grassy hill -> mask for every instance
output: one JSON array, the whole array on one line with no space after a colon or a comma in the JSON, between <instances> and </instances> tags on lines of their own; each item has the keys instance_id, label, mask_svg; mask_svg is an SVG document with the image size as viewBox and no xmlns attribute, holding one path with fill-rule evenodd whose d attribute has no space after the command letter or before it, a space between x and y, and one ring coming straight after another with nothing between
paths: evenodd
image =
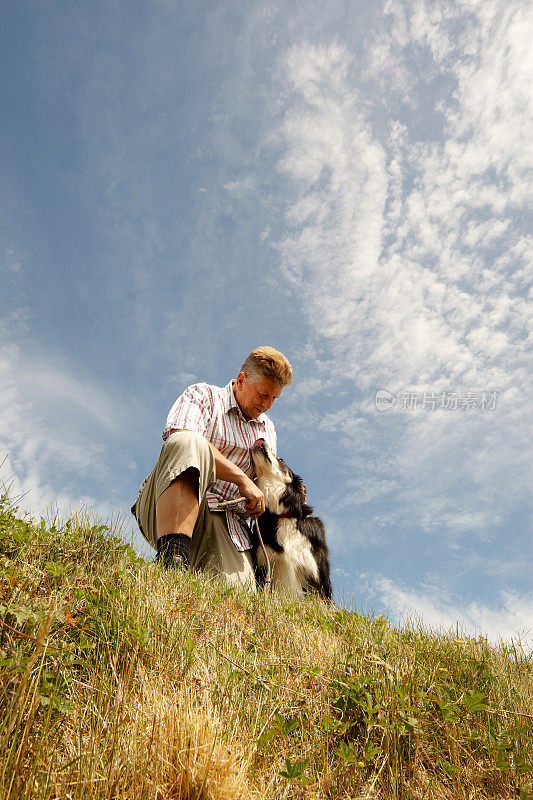
<instances>
[{"instance_id":1,"label":"grassy hill","mask_svg":"<svg viewBox=\"0 0 533 800\"><path fill-rule=\"evenodd\" d=\"M0 541L1 799L46 798L141 798L160 800L171 798L446 798L532 798L533 747L533 659L514 647L490 648L485 640L433 635L422 630L393 628L383 617L371 619L310 600L299 604L290 598L257 596L229 588L219 579L165 572L141 559L109 529L76 518L61 526L36 525L18 515L5 494L0 501Z\"/></svg>"}]
</instances>

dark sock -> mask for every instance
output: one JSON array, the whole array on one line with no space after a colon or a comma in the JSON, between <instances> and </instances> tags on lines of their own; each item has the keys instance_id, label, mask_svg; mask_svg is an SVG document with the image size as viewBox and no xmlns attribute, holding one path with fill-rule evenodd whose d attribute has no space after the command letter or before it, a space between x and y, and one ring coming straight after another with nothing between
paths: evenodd
<instances>
[{"instance_id":1,"label":"dark sock","mask_svg":"<svg viewBox=\"0 0 533 800\"><path fill-rule=\"evenodd\" d=\"M184 534L178 533L161 536L157 542L157 549L156 562L161 563L166 569L177 568L188 570L190 565L190 550L191 538Z\"/></svg>"}]
</instances>

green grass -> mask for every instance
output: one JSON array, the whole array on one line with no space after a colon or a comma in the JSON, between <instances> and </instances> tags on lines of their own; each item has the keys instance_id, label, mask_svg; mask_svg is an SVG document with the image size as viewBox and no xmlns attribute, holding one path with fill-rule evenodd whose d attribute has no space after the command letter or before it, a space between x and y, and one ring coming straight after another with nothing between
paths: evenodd
<instances>
[{"instance_id":1,"label":"green grass","mask_svg":"<svg viewBox=\"0 0 533 800\"><path fill-rule=\"evenodd\" d=\"M0 799L48 798L218 798L532 798L533 749L533 659L517 646L490 647L484 639L437 635L418 627L394 628L383 617L371 618L310 600L300 603L288 597L255 595L228 587L220 578L167 572L140 559L112 530L78 517L65 524L36 524L18 514L5 493L0 501L0 587L1 752Z\"/></svg>"}]
</instances>

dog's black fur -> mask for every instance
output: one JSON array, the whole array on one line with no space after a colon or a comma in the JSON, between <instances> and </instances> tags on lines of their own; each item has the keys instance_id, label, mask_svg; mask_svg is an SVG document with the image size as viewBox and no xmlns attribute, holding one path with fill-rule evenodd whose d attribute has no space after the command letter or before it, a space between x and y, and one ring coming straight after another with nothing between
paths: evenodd
<instances>
[{"instance_id":1,"label":"dog's black fur","mask_svg":"<svg viewBox=\"0 0 533 800\"><path fill-rule=\"evenodd\" d=\"M318 517L312 516L313 510L306 500L307 491L301 477L292 472L283 460L276 457L264 440L258 440L251 449L251 455L257 474L257 483L265 496L266 511L259 519L260 532L271 563L273 588L295 592L300 596L313 591L326 600L331 600L332 592L328 552L324 525ZM255 533L254 553L259 581L264 581L266 570L264 555L258 537Z\"/></svg>"}]
</instances>

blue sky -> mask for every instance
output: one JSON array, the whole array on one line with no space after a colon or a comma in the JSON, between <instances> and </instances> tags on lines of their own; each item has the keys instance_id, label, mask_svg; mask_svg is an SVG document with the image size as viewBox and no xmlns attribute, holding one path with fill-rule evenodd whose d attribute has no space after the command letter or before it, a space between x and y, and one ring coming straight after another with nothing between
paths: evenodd
<instances>
[{"instance_id":1,"label":"blue sky","mask_svg":"<svg viewBox=\"0 0 533 800\"><path fill-rule=\"evenodd\" d=\"M41 3L5 2L0 13L1 128L0 243L0 459L3 479L36 515L88 506L104 517L127 510L159 452L166 413L186 385L197 380L225 385L253 347L267 343L284 351L293 365L295 380L272 409L281 455L306 480L312 504L327 525L336 597L399 621L419 615L431 627L459 625L474 633L533 640L531 489L531 261L533 14L527 0L432 3L416 0L364 3L171 2ZM393 406L383 411L375 403L378 389L393 394Z\"/></svg>"}]
</instances>

